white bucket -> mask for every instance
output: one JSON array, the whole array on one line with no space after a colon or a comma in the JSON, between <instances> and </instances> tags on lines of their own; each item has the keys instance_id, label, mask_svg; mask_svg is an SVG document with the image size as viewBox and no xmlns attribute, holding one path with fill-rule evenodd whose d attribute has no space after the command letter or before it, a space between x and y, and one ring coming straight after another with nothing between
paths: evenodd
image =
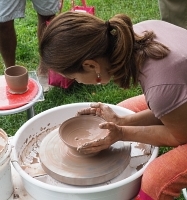
<instances>
[{"instance_id":1,"label":"white bucket","mask_svg":"<svg viewBox=\"0 0 187 200\"><path fill-rule=\"evenodd\" d=\"M6 200L12 195L13 191L13 186L11 174L10 156L11 150L12 149L10 144L8 142L8 137L6 133L1 128L0 130L0 199L2 200Z\"/></svg>"},{"instance_id":2,"label":"white bucket","mask_svg":"<svg viewBox=\"0 0 187 200\"><path fill-rule=\"evenodd\" d=\"M185 199L186 200L187 200L187 188L185 188L181 191L183 191L183 195Z\"/></svg>"}]
</instances>

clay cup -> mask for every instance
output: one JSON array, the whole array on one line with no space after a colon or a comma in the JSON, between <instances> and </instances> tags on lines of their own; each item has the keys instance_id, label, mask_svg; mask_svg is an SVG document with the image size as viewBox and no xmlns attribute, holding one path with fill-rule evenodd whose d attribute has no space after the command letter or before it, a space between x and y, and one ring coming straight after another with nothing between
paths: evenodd
<instances>
[{"instance_id":1,"label":"clay cup","mask_svg":"<svg viewBox=\"0 0 187 200\"><path fill-rule=\"evenodd\" d=\"M9 88L8 92L9 91L12 94L21 94L25 93L28 89L28 78L29 80L28 74L28 70L23 66L11 66L6 69L4 73L5 75L5 79L7 84Z\"/></svg>"}]
</instances>

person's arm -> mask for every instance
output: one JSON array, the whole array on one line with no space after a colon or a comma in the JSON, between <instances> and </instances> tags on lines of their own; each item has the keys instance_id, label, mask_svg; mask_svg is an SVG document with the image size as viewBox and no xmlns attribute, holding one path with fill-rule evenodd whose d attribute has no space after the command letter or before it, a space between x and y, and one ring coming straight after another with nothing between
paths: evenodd
<instances>
[{"instance_id":1,"label":"person's arm","mask_svg":"<svg viewBox=\"0 0 187 200\"><path fill-rule=\"evenodd\" d=\"M148 109L139 112L134 114L122 116L117 115L108 105L100 102L98 103L92 103L89 108L86 108L81 110L76 114L79 115L87 115L91 114L96 115L103 118L104 119L108 122L113 122L118 125L123 126L121 125L131 126L135 126L142 125L142 126L162 124L162 123L159 119L155 118L154 114Z\"/></svg>"},{"instance_id":2,"label":"person's arm","mask_svg":"<svg viewBox=\"0 0 187 200\"><path fill-rule=\"evenodd\" d=\"M167 114L161 118L163 125L140 126L126 126L122 127L123 137L122 137L124 141L133 141L151 144L157 146L175 146L173 147L187 143L187 103L186 103L171 112ZM147 120L150 121L149 117Z\"/></svg>"},{"instance_id":3,"label":"person's arm","mask_svg":"<svg viewBox=\"0 0 187 200\"><path fill-rule=\"evenodd\" d=\"M142 111L141 111L137 113L129 115L123 117L119 117L118 122L117 124L121 126L141 126L158 125L162 125L162 124L161 120L160 120L154 116L154 115L151 110L147 109Z\"/></svg>"},{"instance_id":4,"label":"person's arm","mask_svg":"<svg viewBox=\"0 0 187 200\"><path fill-rule=\"evenodd\" d=\"M137 117L139 113L133 115L128 118L129 122L128 126L121 126L117 125L112 122L108 122L100 124L100 128L108 130L108 134L106 137L99 140L87 143L79 148L79 151L85 153L91 153L100 151L107 148L114 143L118 141L130 141L143 143L150 144L156 146L166 146L175 147L187 143L187 102L181 106L167 114L161 118L163 125L159 125L159 123L156 125L146 125L146 116L141 122L141 118ZM148 116L152 116L149 111ZM152 121L154 118L151 120L147 118L148 121ZM143 125L136 126L138 123ZM144 114L147 112L145 110Z\"/></svg>"}]
</instances>

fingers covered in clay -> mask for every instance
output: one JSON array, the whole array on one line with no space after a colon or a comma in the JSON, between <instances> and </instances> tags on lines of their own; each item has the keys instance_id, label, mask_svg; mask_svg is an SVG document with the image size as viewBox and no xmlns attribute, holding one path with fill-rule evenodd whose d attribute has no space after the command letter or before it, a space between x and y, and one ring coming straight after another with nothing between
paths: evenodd
<instances>
[{"instance_id":1,"label":"fingers covered in clay","mask_svg":"<svg viewBox=\"0 0 187 200\"><path fill-rule=\"evenodd\" d=\"M84 115L91 115L89 114L93 115L96 115L96 109L94 108L89 108L91 107L87 108L81 110L77 112L77 116Z\"/></svg>"},{"instance_id":2,"label":"fingers covered in clay","mask_svg":"<svg viewBox=\"0 0 187 200\"><path fill-rule=\"evenodd\" d=\"M85 115L92 114L98 116L102 118L108 122L113 122L117 124L118 124L118 123L120 119L120 117L106 104L99 102L97 103L91 103L89 108L81 109L83 110L78 111L77 115Z\"/></svg>"},{"instance_id":3,"label":"fingers covered in clay","mask_svg":"<svg viewBox=\"0 0 187 200\"><path fill-rule=\"evenodd\" d=\"M122 137L121 128L112 122L104 122L106 123L102 123L98 126L102 129L108 129L106 136L99 139L88 142L87 142L81 146L79 146L77 150L82 153L86 154L90 154L100 152L100 151L108 148L114 143L122 139Z\"/></svg>"}]
</instances>

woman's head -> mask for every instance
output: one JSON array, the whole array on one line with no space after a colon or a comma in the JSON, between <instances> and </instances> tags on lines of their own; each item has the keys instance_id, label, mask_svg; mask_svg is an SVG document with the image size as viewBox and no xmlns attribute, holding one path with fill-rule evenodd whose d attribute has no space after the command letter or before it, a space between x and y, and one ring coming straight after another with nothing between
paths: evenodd
<instances>
[{"instance_id":1,"label":"woman's head","mask_svg":"<svg viewBox=\"0 0 187 200\"><path fill-rule=\"evenodd\" d=\"M129 74L129 64L131 61L134 42L134 35L130 18L123 14L115 16L108 21L105 21L89 14L74 12L67 12L59 15L53 19L46 29L41 39L40 45L41 67L44 69L51 69L64 75L71 78L76 78L75 75L83 78L78 80L78 82L93 84L97 82L96 80L101 79L101 83L108 83L112 76L117 83L120 80L125 79L125 74ZM88 81L84 81L84 77L90 80Z\"/></svg>"}]
</instances>

